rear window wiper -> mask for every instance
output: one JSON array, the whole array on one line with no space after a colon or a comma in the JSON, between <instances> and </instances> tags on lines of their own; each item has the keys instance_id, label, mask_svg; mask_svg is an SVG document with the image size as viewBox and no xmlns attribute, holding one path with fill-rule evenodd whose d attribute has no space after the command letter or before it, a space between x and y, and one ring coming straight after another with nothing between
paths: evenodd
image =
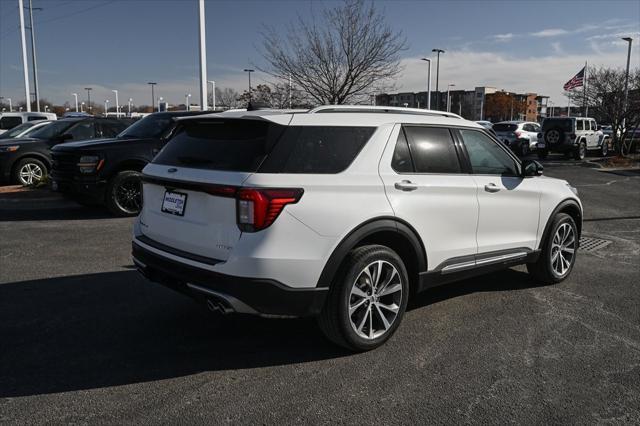
<instances>
[{"instance_id":1,"label":"rear window wiper","mask_svg":"<svg viewBox=\"0 0 640 426\"><path fill-rule=\"evenodd\" d=\"M212 163L212 160L197 157L187 156L181 156L177 157L178 160L179 161L184 164L208 164Z\"/></svg>"}]
</instances>

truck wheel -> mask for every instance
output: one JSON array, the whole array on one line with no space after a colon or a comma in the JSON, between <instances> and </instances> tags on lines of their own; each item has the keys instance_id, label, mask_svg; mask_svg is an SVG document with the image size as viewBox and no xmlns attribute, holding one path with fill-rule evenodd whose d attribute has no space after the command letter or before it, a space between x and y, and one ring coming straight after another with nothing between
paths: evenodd
<instances>
[{"instance_id":1,"label":"truck wheel","mask_svg":"<svg viewBox=\"0 0 640 426\"><path fill-rule=\"evenodd\" d=\"M536 263L527 263L527 271L538 281L547 284L559 283L568 277L575 263L578 246L578 238L577 229L574 219L569 215L564 213L560 213L551 219L552 223L541 247L541 252Z\"/></svg>"},{"instance_id":2,"label":"truck wheel","mask_svg":"<svg viewBox=\"0 0 640 426\"><path fill-rule=\"evenodd\" d=\"M608 153L608 140L604 140L601 147L600 154L602 157L606 157Z\"/></svg>"},{"instance_id":3,"label":"truck wheel","mask_svg":"<svg viewBox=\"0 0 640 426\"><path fill-rule=\"evenodd\" d=\"M409 293L408 276L404 263L394 251L385 246L377 245L369 245L357 248L350 252L332 284L323 309L318 319L319 326L326 336L334 343L354 351L364 351L373 349L382 345L393 335L400 323L406 308Z\"/></svg>"},{"instance_id":4,"label":"truck wheel","mask_svg":"<svg viewBox=\"0 0 640 426\"><path fill-rule=\"evenodd\" d=\"M142 204L142 197L141 174L136 171L122 171L112 177L108 184L106 194L106 204L108 209L113 215L121 217L131 216L135 216L139 214Z\"/></svg>"},{"instance_id":5,"label":"truck wheel","mask_svg":"<svg viewBox=\"0 0 640 426\"><path fill-rule=\"evenodd\" d=\"M575 160L582 160L585 158L586 154L586 145L584 141L581 141L579 145L574 151L573 155Z\"/></svg>"},{"instance_id":6,"label":"truck wheel","mask_svg":"<svg viewBox=\"0 0 640 426\"><path fill-rule=\"evenodd\" d=\"M43 162L34 158L23 158L14 166L12 176L12 181L25 186L34 185L46 178L47 174L47 168Z\"/></svg>"}]
</instances>

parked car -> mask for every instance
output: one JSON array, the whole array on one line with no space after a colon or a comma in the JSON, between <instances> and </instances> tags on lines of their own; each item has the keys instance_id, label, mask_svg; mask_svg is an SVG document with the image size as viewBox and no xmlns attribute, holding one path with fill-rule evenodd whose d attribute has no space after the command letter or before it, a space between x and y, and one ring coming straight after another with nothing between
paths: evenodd
<instances>
[{"instance_id":1,"label":"parked car","mask_svg":"<svg viewBox=\"0 0 640 426\"><path fill-rule=\"evenodd\" d=\"M530 151L536 149L538 133L541 129L539 124L534 122L518 121L505 121L494 124L494 128L497 138L507 146L514 152L519 155L524 156L528 155Z\"/></svg>"},{"instance_id":2,"label":"parked car","mask_svg":"<svg viewBox=\"0 0 640 426\"><path fill-rule=\"evenodd\" d=\"M40 120L57 120L56 114L43 112L5 112L0 114L0 134L1 134L17 126L26 122Z\"/></svg>"},{"instance_id":3,"label":"parked car","mask_svg":"<svg viewBox=\"0 0 640 426\"><path fill-rule=\"evenodd\" d=\"M542 126L542 132L538 134L538 144L537 142L538 155L540 159L545 159L549 152L558 152L563 153L568 157L572 155L576 160L580 160L584 159L588 150L597 150L601 156L606 156L610 148L611 137L605 134L593 118L567 117L555 117L544 119Z\"/></svg>"},{"instance_id":4,"label":"parked car","mask_svg":"<svg viewBox=\"0 0 640 426\"><path fill-rule=\"evenodd\" d=\"M29 134L46 125L53 122L52 120L39 120L37 121L29 121L21 124L5 132L0 135L0 140L5 139L9 139L27 137Z\"/></svg>"},{"instance_id":5,"label":"parked car","mask_svg":"<svg viewBox=\"0 0 640 426\"><path fill-rule=\"evenodd\" d=\"M495 130L493 129L493 125L490 121L480 120L479 121L475 121L475 122L483 127L495 136L496 134Z\"/></svg>"},{"instance_id":6,"label":"parked car","mask_svg":"<svg viewBox=\"0 0 640 426\"><path fill-rule=\"evenodd\" d=\"M148 278L201 300L212 310L274 316L316 316L322 330L333 342L354 350L368 350L384 344L399 326L410 296L429 287L522 263L539 282L554 283L567 279L575 262L583 215L577 191L564 180L541 178L542 166L534 160L521 160L477 124L450 113L393 107L327 106L300 113L265 111L226 113L181 119L175 136L143 171L143 209L134 223L132 256L136 267Z\"/></svg>"},{"instance_id":7,"label":"parked car","mask_svg":"<svg viewBox=\"0 0 640 426\"><path fill-rule=\"evenodd\" d=\"M140 172L154 157L166 143L176 125L175 118L202 114L202 112L182 112L156 113L149 115L133 124L114 138L82 141L67 143L55 146L52 150L53 165L52 172L52 186L54 190L64 193L82 204L106 205L112 214L119 216L138 215L141 203L140 182Z\"/></svg>"},{"instance_id":8,"label":"parked car","mask_svg":"<svg viewBox=\"0 0 640 426\"><path fill-rule=\"evenodd\" d=\"M0 183L14 183L26 185L35 184L46 177L51 167L52 161L49 149L55 145L76 140L82 140L103 137L113 137L119 133L127 127L127 122L120 120L87 117L89 118L72 118L58 120L35 131L26 138L8 139L0 140Z\"/></svg>"}]
</instances>

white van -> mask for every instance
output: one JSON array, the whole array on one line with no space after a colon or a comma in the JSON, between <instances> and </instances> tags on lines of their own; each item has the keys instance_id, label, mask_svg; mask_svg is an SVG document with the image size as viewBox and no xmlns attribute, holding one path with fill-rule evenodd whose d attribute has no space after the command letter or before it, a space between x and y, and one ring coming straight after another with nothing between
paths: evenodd
<instances>
[{"instance_id":1,"label":"white van","mask_svg":"<svg viewBox=\"0 0 640 426\"><path fill-rule=\"evenodd\" d=\"M17 126L28 121L43 120L57 120L57 117L55 113L43 112L7 112L0 114L0 134Z\"/></svg>"}]
</instances>

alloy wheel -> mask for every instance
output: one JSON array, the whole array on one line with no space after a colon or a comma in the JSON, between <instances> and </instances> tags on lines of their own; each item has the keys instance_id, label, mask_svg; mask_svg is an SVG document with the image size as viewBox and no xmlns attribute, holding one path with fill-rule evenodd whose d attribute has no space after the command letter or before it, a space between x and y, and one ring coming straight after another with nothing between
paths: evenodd
<instances>
[{"instance_id":1,"label":"alloy wheel","mask_svg":"<svg viewBox=\"0 0 640 426\"><path fill-rule=\"evenodd\" d=\"M373 340L383 335L389 330L396 319L402 303L403 291L402 279L395 266L386 261L378 260L367 265L359 274L352 286L349 298L348 313L351 326L357 335L368 340Z\"/></svg>"},{"instance_id":2,"label":"alloy wheel","mask_svg":"<svg viewBox=\"0 0 640 426\"><path fill-rule=\"evenodd\" d=\"M551 248L551 264L554 271L559 277L565 276L569 271L573 262L576 246L576 240L573 228L569 223L562 223L558 228L553 238Z\"/></svg>"},{"instance_id":3,"label":"alloy wheel","mask_svg":"<svg viewBox=\"0 0 640 426\"><path fill-rule=\"evenodd\" d=\"M119 208L120 208L125 212L129 214L136 214L140 211L141 205L141 187L140 180L136 177L130 177L121 181L119 185L115 189L115 201Z\"/></svg>"},{"instance_id":4,"label":"alloy wheel","mask_svg":"<svg viewBox=\"0 0 640 426\"><path fill-rule=\"evenodd\" d=\"M42 180L44 174L42 168L38 164L32 163L26 163L20 168L19 173L19 179L22 185L31 185L36 183Z\"/></svg>"}]
</instances>

